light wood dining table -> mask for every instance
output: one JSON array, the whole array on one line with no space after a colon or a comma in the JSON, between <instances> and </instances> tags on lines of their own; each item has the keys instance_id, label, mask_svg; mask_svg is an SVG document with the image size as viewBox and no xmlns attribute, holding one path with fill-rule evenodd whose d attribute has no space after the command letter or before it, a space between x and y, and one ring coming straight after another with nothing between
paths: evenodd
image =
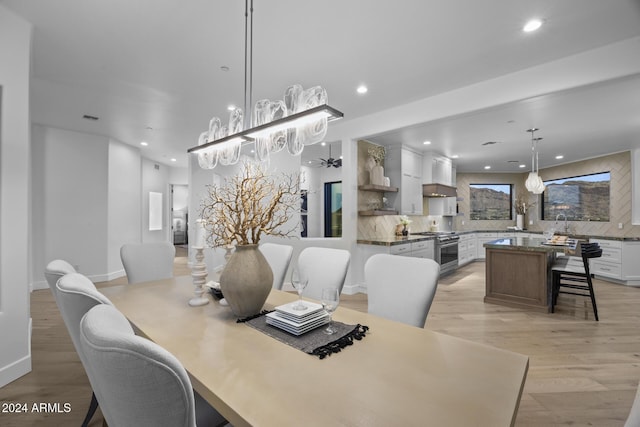
<instances>
[{"instance_id":1,"label":"light wood dining table","mask_svg":"<svg viewBox=\"0 0 640 427\"><path fill-rule=\"evenodd\" d=\"M283 343L243 323L238 323L228 307L213 299L206 306L192 307L187 304L193 294L192 277L182 277L99 289L129 320L139 334L155 342L176 356L189 373L194 389L235 426L368 426L506 426L514 424L528 369L528 356L388 320L340 306L333 316L334 320L349 324L362 324L371 328L362 340L322 360ZM265 306L265 310L295 300L297 295L272 289Z\"/></svg>"}]
</instances>

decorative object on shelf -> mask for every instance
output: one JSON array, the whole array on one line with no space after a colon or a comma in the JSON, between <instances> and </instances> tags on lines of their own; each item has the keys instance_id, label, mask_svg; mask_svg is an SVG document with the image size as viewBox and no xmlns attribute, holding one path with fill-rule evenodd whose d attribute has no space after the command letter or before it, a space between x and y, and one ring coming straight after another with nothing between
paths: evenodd
<instances>
[{"instance_id":1,"label":"decorative object on shelf","mask_svg":"<svg viewBox=\"0 0 640 427\"><path fill-rule=\"evenodd\" d=\"M438 231L438 222L436 220L432 220L429 229L430 227L430 231L434 232Z\"/></svg>"},{"instance_id":2,"label":"decorative object on shelf","mask_svg":"<svg viewBox=\"0 0 640 427\"><path fill-rule=\"evenodd\" d=\"M231 113L228 125L222 125L218 117L211 118L208 131L201 133L197 146L188 149L188 153L197 153L199 167L212 170L217 164L228 165L237 163L240 157L242 144L254 143L256 159L260 161L268 161L270 152L276 152L286 148L291 155L300 155L306 145L311 145L322 141L326 134L329 121L342 118L343 113L328 105L327 93L322 87L316 86L305 90L299 85L292 85L285 90L283 100L271 101L266 99L257 101L252 110L253 40L253 0L245 0L245 47L244 82L244 109L234 109Z\"/></svg>"},{"instance_id":3,"label":"decorative object on shelf","mask_svg":"<svg viewBox=\"0 0 640 427\"><path fill-rule=\"evenodd\" d=\"M204 254L203 252L205 245L205 231L202 219L197 219L195 244L192 248L196 251L195 260L191 268L192 272L191 274L194 286L194 297L189 302L189 306L199 306L209 304L209 299L203 296L205 292L204 286L207 281L207 265L203 262L204 258Z\"/></svg>"},{"instance_id":4,"label":"decorative object on shelf","mask_svg":"<svg viewBox=\"0 0 640 427\"><path fill-rule=\"evenodd\" d=\"M524 217L528 209L536 204L535 202L527 203L525 196L521 194L517 194L514 205L516 214L516 227L521 230L525 229L524 228Z\"/></svg>"},{"instance_id":5,"label":"decorative object on shelf","mask_svg":"<svg viewBox=\"0 0 640 427\"><path fill-rule=\"evenodd\" d=\"M401 233L404 236L408 236L409 232L409 231L407 228L408 225L412 222L406 215L402 215L401 217L400 215L400 223L403 227Z\"/></svg>"},{"instance_id":6,"label":"decorative object on shelf","mask_svg":"<svg viewBox=\"0 0 640 427\"><path fill-rule=\"evenodd\" d=\"M373 158L375 164L370 170L370 184L384 186L385 184L384 168L381 164L385 157L386 152L385 147L376 145L369 148L368 151L369 157Z\"/></svg>"},{"instance_id":7,"label":"decorative object on shelf","mask_svg":"<svg viewBox=\"0 0 640 427\"><path fill-rule=\"evenodd\" d=\"M207 185L207 193L201 203L201 216L207 234L206 240L209 245L215 247L227 247L235 245L236 249L229 259L220 276L220 287L225 298L236 317L245 317L259 313L272 287L273 274L263 255L257 248L261 238L266 235L285 237L289 237L297 234L297 223L291 227L290 220L299 215L300 204L299 193L299 178L297 174L267 175L265 171L259 164L246 162L238 175L225 179L223 185Z\"/></svg>"},{"instance_id":8,"label":"decorative object on shelf","mask_svg":"<svg viewBox=\"0 0 640 427\"><path fill-rule=\"evenodd\" d=\"M537 145L542 138L534 138L535 131L540 130L537 128L531 128L526 131L531 133L532 166L531 170L525 183L527 190L535 194L541 194L545 189L544 183L539 175L539 163Z\"/></svg>"}]
</instances>

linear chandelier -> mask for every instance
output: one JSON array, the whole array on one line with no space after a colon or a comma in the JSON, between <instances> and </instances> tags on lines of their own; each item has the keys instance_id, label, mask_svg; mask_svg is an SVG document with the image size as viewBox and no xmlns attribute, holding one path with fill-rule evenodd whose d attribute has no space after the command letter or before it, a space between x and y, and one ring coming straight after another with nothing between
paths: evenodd
<instances>
[{"instance_id":1,"label":"linear chandelier","mask_svg":"<svg viewBox=\"0 0 640 427\"><path fill-rule=\"evenodd\" d=\"M539 163L537 145L542 138L534 138L534 133L540 129L537 128L531 128L526 131L531 133L532 166L531 170L525 183L527 190L534 194L541 194L545 190L545 186L539 174Z\"/></svg>"},{"instance_id":2,"label":"linear chandelier","mask_svg":"<svg viewBox=\"0 0 640 427\"><path fill-rule=\"evenodd\" d=\"M272 101L266 99L257 101L252 110L249 109L252 101L253 0L245 0L245 57L244 80L244 111L238 108L232 111L227 125L223 125L219 117L213 117L210 121L208 130L200 134L197 146L189 148L187 152L197 154L199 166L204 169L213 169L219 163L223 165L232 165L239 161L242 145L254 143L256 159L260 161L268 161L271 152L278 152L286 148L291 155L301 155L305 145L310 145L320 142L325 138L329 122L343 117L343 113L328 105L328 97L325 89L319 86L304 89L299 84L291 85L286 89L282 100Z\"/></svg>"}]
</instances>

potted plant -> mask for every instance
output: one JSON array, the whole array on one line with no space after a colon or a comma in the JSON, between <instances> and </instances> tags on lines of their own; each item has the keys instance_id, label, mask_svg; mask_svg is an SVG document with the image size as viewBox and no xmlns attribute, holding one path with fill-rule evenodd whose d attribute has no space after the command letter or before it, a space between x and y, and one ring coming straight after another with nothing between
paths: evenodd
<instances>
[{"instance_id":1,"label":"potted plant","mask_svg":"<svg viewBox=\"0 0 640 427\"><path fill-rule=\"evenodd\" d=\"M299 192L299 178L297 174L267 175L265 170L258 164L245 162L237 175L225 179L223 185L208 185L206 194L201 203L200 214L206 234L207 243L213 247L230 247L235 246L236 250L229 259L220 277L220 286L223 294L234 314L239 317L246 317L259 313L272 287L273 274L265 258L258 249L258 244L265 235L288 237L297 232L298 222L289 221L299 212L300 205Z\"/></svg>"}]
</instances>

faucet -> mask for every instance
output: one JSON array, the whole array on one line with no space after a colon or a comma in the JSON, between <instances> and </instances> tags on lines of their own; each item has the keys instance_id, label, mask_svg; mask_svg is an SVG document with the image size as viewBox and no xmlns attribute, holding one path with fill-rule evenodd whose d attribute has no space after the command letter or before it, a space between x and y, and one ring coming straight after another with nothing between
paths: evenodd
<instances>
[{"instance_id":1,"label":"faucet","mask_svg":"<svg viewBox=\"0 0 640 427\"><path fill-rule=\"evenodd\" d=\"M568 233L568 227L567 218L565 214L563 213L559 213L556 217L556 226L558 222L558 221L561 216L564 217L564 232L567 233Z\"/></svg>"}]
</instances>

